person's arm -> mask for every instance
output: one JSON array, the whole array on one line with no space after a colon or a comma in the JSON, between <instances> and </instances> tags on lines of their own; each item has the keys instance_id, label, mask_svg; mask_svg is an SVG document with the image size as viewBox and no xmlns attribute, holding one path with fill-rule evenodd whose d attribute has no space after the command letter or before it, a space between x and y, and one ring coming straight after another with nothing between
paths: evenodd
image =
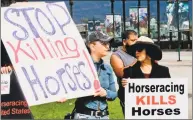
<instances>
[{"instance_id":1,"label":"person's arm","mask_svg":"<svg viewBox=\"0 0 193 120\"><path fill-rule=\"evenodd\" d=\"M128 84L128 80L130 77L130 71L131 71L129 67L127 68L126 68L123 70L124 74L122 79L121 80L122 87L124 87Z\"/></svg>"},{"instance_id":2,"label":"person's arm","mask_svg":"<svg viewBox=\"0 0 193 120\"><path fill-rule=\"evenodd\" d=\"M13 66L12 65L9 57L5 48L5 47L3 43L1 39L1 74L7 74L13 70Z\"/></svg>"},{"instance_id":3,"label":"person's arm","mask_svg":"<svg viewBox=\"0 0 193 120\"><path fill-rule=\"evenodd\" d=\"M111 68L109 68L111 74L110 75L108 81L109 79L109 88L107 89L105 89L101 87L100 90L96 91L94 95L94 97L98 96L102 97L106 97L107 99L107 100L111 101L115 100L116 96L117 98L117 93L115 85L114 77L113 76L113 72Z\"/></svg>"},{"instance_id":4,"label":"person's arm","mask_svg":"<svg viewBox=\"0 0 193 120\"><path fill-rule=\"evenodd\" d=\"M107 100L115 100L117 96L117 91L116 90L115 83L113 75L113 72L111 68L110 69L111 73L109 79L109 89L106 89L107 93L107 97L106 95Z\"/></svg>"},{"instance_id":5,"label":"person's arm","mask_svg":"<svg viewBox=\"0 0 193 120\"><path fill-rule=\"evenodd\" d=\"M114 72L115 72L116 76L122 78L123 74L124 65L122 60L116 55L113 54L112 56L111 54L110 63L112 67Z\"/></svg>"}]
</instances>

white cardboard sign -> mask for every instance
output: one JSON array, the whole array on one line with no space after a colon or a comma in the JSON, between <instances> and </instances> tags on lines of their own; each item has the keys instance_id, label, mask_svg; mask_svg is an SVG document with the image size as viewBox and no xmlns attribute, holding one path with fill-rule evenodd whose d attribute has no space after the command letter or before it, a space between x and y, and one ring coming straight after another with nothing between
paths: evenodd
<instances>
[{"instance_id":1,"label":"white cardboard sign","mask_svg":"<svg viewBox=\"0 0 193 120\"><path fill-rule=\"evenodd\" d=\"M85 46L84 42L73 21L70 15L64 2L50 3L41 3L39 4L29 4L25 6L21 7L6 7L1 9L1 35L3 43L8 53L12 63L15 69L20 85L28 103L30 106L35 105L52 102L65 98L69 99L92 95L94 94L95 89L99 89L100 85L93 62Z\"/></svg>"},{"instance_id":2,"label":"white cardboard sign","mask_svg":"<svg viewBox=\"0 0 193 120\"><path fill-rule=\"evenodd\" d=\"M10 92L10 74L1 74L1 95L5 94L9 94Z\"/></svg>"},{"instance_id":3,"label":"white cardboard sign","mask_svg":"<svg viewBox=\"0 0 193 120\"><path fill-rule=\"evenodd\" d=\"M188 79L181 78L171 79L167 78L169 79L128 79L128 84L125 89L125 118L128 119L188 119Z\"/></svg>"}]
</instances>

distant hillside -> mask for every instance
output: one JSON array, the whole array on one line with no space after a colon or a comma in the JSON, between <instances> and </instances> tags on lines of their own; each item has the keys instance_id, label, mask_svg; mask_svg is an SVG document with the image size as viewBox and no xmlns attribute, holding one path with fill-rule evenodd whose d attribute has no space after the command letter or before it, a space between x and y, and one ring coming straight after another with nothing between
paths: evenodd
<instances>
[{"instance_id":1,"label":"distant hillside","mask_svg":"<svg viewBox=\"0 0 193 120\"><path fill-rule=\"evenodd\" d=\"M107 14L111 14L111 4L110 0L108 1L75 1L73 7L73 18L76 24L81 22L81 18L84 18L93 19L93 17L97 18L104 21L106 13ZM167 20L165 13L166 13L166 7L167 3L162 1L161 3L160 1L160 18L162 22L166 22ZM136 7L137 5L137 0L135 1L127 1L126 4L126 17L128 17L129 13L129 8L132 7ZM114 5L115 5L115 14L122 14L122 1L120 0L118 1L116 1ZM156 1L151 1L151 5L152 5L150 9L151 10L150 15L156 17L157 15L157 6ZM147 6L147 3L143 1L141 2L141 6ZM69 10L69 1L65 1L66 4ZM190 14L192 14L192 9L191 7ZM192 6L192 4L189 5Z\"/></svg>"}]
</instances>

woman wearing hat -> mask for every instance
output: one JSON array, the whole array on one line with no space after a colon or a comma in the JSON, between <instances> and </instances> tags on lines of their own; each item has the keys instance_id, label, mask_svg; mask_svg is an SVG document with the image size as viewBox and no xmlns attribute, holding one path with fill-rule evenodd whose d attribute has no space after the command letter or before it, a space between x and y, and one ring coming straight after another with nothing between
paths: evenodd
<instances>
[{"instance_id":1,"label":"woman wearing hat","mask_svg":"<svg viewBox=\"0 0 193 120\"><path fill-rule=\"evenodd\" d=\"M162 58L162 52L160 48L156 45L154 44L153 40L147 37L143 36L141 36L134 45L131 46L131 49L134 54L134 55L138 61L132 66L129 67L124 69L124 74L123 78L170 78L169 68L165 66L159 65L155 61L161 60ZM127 80L125 79L122 80L122 85L125 87L127 84Z\"/></svg>"}]
</instances>

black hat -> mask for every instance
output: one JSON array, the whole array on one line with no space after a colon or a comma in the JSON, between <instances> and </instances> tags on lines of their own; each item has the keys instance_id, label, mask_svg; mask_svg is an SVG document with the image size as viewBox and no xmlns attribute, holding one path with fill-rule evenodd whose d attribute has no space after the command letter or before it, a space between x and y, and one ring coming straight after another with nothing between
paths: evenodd
<instances>
[{"instance_id":1,"label":"black hat","mask_svg":"<svg viewBox=\"0 0 193 120\"><path fill-rule=\"evenodd\" d=\"M154 60L161 60L162 58L162 52L160 48L155 44L154 43L152 39L145 36L140 36L142 37L139 37L135 44L131 46L131 49L134 54L138 49L139 48L143 48L143 46L146 50L148 55Z\"/></svg>"}]
</instances>

